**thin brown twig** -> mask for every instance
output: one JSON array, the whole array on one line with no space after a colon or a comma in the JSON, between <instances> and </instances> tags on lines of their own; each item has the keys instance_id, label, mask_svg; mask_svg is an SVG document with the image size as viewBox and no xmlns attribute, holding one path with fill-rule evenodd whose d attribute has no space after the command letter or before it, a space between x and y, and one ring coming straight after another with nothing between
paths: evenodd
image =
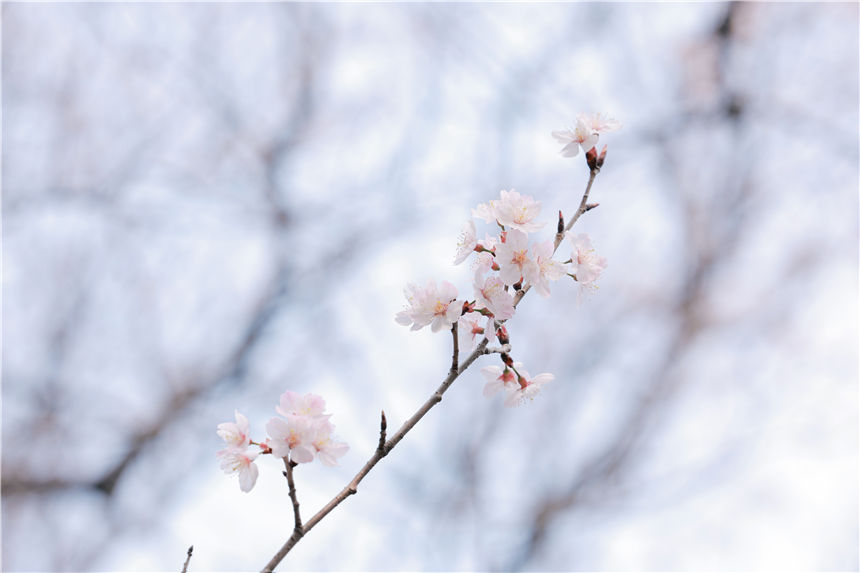
<instances>
[{"instance_id":1,"label":"thin brown twig","mask_svg":"<svg viewBox=\"0 0 860 573\"><path fill-rule=\"evenodd\" d=\"M299 540L341 503L350 496L357 493L359 484L378 462L390 452L421 419L437 404L442 400L442 396L459 376L464 372L481 356L489 353L487 346L489 341L485 337L463 362L458 363L458 347L457 324L452 325L454 349L451 368L447 376L436 390L412 416L407 420L389 440L384 441L386 421L383 412L379 446L371 457L347 485L320 510L303 525L295 528L291 536L263 568L260 573L269 573L273 571ZM565 233L569 231L582 214L589 210L586 206L589 193L599 169L592 169L589 179L577 212L564 228ZM518 291L514 301L515 307L530 289L530 285ZM553 253L557 250L564 236L560 232L556 237ZM294 507L298 516L298 504L294 501ZM295 491L291 484L291 498ZM288 481L292 480L289 474Z\"/></svg>"},{"instance_id":2,"label":"thin brown twig","mask_svg":"<svg viewBox=\"0 0 860 573\"><path fill-rule=\"evenodd\" d=\"M181 573L187 573L188 568L192 554L193 550L193 545L188 548L187 553L187 557L184 563L182 568Z\"/></svg>"},{"instance_id":3,"label":"thin brown twig","mask_svg":"<svg viewBox=\"0 0 860 573\"><path fill-rule=\"evenodd\" d=\"M283 459L286 469L287 470L283 472L287 480L289 489L289 495L293 505L294 521L294 532L302 530L302 523L299 503L297 497L297 493L294 481L293 470L296 464L285 457Z\"/></svg>"},{"instance_id":4,"label":"thin brown twig","mask_svg":"<svg viewBox=\"0 0 860 573\"><path fill-rule=\"evenodd\" d=\"M453 345L452 362L450 372L456 372L458 369L459 350L458 331L458 322L453 322L451 330L453 338Z\"/></svg>"}]
</instances>

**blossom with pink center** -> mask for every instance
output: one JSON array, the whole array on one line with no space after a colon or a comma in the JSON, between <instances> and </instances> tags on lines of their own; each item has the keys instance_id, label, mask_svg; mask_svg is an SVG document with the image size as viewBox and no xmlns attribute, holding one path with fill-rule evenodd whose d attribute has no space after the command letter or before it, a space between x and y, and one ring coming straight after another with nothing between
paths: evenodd
<instances>
[{"instance_id":1,"label":"blossom with pink center","mask_svg":"<svg viewBox=\"0 0 860 573\"><path fill-rule=\"evenodd\" d=\"M512 392L518 388L517 379L514 371L506 367L503 369L498 366L493 365L482 368L481 372L486 381L483 391L483 395L488 398L493 396L501 390L506 389ZM520 363L514 363L515 368L521 365Z\"/></svg>"},{"instance_id":2,"label":"blossom with pink center","mask_svg":"<svg viewBox=\"0 0 860 573\"><path fill-rule=\"evenodd\" d=\"M472 209L472 216L481 219L488 223L492 223L496 222L497 218L495 211L497 200L490 200L489 202L480 204L474 209Z\"/></svg>"},{"instance_id":3,"label":"blossom with pink center","mask_svg":"<svg viewBox=\"0 0 860 573\"><path fill-rule=\"evenodd\" d=\"M517 230L511 230L506 233L505 241L496 246L496 262L500 267L499 276L505 284L512 285L521 281L523 277L532 276L536 272L535 263L528 255L528 236L524 232Z\"/></svg>"},{"instance_id":4,"label":"blossom with pink center","mask_svg":"<svg viewBox=\"0 0 860 573\"><path fill-rule=\"evenodd\" d=\"M528 195L522 195L513 189L509 191L501 190L501 200L496 202L494 212L499 223L507 228L518 229L526 233L536 231L543 227L545 223L538 223L533 220L539 215L541 208L541 203Z\"/></svg>"},{"instance_id":5,"label":"blossom with pink center","mask_svg":"<svg viewBox=\"0 0 860 573\"><path fill-rule=\"evenodd\" d=\"M272 454L276 457L289 459L297 463L308 463L312 461L316 452L311 444L311 440L315 434L314 419L303 416L289 415L286 420L279 418L271 418L265 427L270 438L268 444L272 450ZM328 422L323 417L322 422Z\"/></svg>"},{"instance_id":6,"label":"blossom with pink center","mask_svg":"<svg viewBox=\"0 0 860 573\"><path fill-rule=\"evenodd\" d=\"M450 328L453 323L457 321L462 312L462 301L455 300L457 295L456 287L444 280L438 290L435 281L430 280L424 288L419 287L413 283L409 283L404 289L404 293L411 307L396 314L396 321L400 324L406 326L411 325L411 330L417 330L429 324L433 332L437 332L443 328Z\"/></svg>"},{"instance_id":7,"label":"blossom with pink center","mask_svg":"<svg viewBox=\"0 0 860 573\"><path fill-rule=\"evenodd\" d=\"M500 199L481 204L472 211L473 215L490 223L495 222L507 228L512 228L527 232L534 232L543 227L544 223L538 223L533 220L540 214L541 204L532 197L527 195L522 195L514 190L509 191L503 190L500 193Z\"/></svg>"},{"instance_id":8,"label":"blossom with pink center","mask_svg":"<svg viewBox=\"0 0 860 573\"><path fill-rule=\"evenodd\" d=\"M524 276L524 279L534 286L538 293L545 298L550 295L549 281L555 281L564 276L566 270L562 263L553 260L553 251L554 245L550 239L545 242L533 245L532 250L532 258L536 264L528 268L529 274Z\"/></svg>"},{"instance_id":9,"label":"blossom with pink center","mask_svg":"<svg viewBox=\"0 0 860 573\"><path fill-rule=\"evenodd\" d=\"M279 404L276 408L276 411L283 416L295 415L313 417L324 416L325 406L325 401L321 396L310 393L303 396L297 393L288 390L280 396Z\"/></svg>"},{"instance_id":10,"label":"blossom with pink center","mask_svg":"<svg viewBox=\"0 0 860 573\"><path fill-rule=\"evenodd\" d=\"M540 391L542 386L554 379L554 375L547 373L543 373L531 378L529 374L515 364L516 369L519 373L514 386L505 386L510 391L505 400L505 406L510 407L521 405L527 401L531 401Z\"/></svg>"},{"instance_id":11,"label":"blossom with pink center","mask_svg":"<svg viewBox=\"0 0 860 573\"><path fill-rule=\"evenodd\" d=\"M485 337L491 342L496 338L493 326L493 318L487 318L485 322L483 315L473 312L462 316L459 320L458 325L458 329L459 343L461 348L465 348L474 349L477 344L477 341Z\"/></svg>"},{"instance_id":12,"label":"blossom with pink center","mask_svg":"<svg viewBox=\"0 0 860 573\"><path fill-rule=\"evenodd\" d=\"M553 137L560 143L565 144L560 153L565 157L574 157L578 155L580 147L586 152L595 147L598 141L598 134L587 125L581 117L577 119L575 128L551 132Z\"/></svg>"},{"instance_id":13,"label":"blossom with pink center","mask_svg":"<svg viewBox=\"0 0 860 573\"><path fill-rule=\"evenodd\" d=\"M221 460L221 468L226 474L238 473L240 488L242 492L249 492L254 486L258 476L258 468L254 462L260 451L249 451L245 448L229 447L218 451L217 455Z\"/></svg>"},{"instance_id":14,"label":"blossom with pink center","mask_svg":"<svg viewBox=\"0 0 860 573\"><path fill-rule=\"evenodd\" d=\"M248 446L250 442L249 429L249 423L247 418L236 410L234 413L236 422L228 422L220 423L217 427L217 434L224 440L227 447L240 448L244 448Z\"/></svg>"},{"instance_id":15,"label":"blossom with pink center","mask_svg":"<svg viewBox=\"0 0 860 573\"><path fill-rule=\"evenodd\" d=\"M349 450L349 446L345 443L333 441L331 435L335 427L326 420L322 420L322 423L317 424L312 437L310 439L310 443L322 463L327 466L335 466L339 465L337 459L343 456Z\"/></svg>"},{"instance_id":16,"label":"blossom with pink center","mask_svg":"<svg viewBox=\"0 0 860 573\"><path fill-rule=\"evenodd\" d=\"M486 238L478 243L480 249L472 264L475 280L478 281L486 273L492 269L495 264L495 257L493 253L496 243L496 239L486 234Z\"/></svg>"},{"instance_id":17,"label":"blossom with pink center","mask_svg":"<svg viewBox=\"0 0 860 573\"><path fill-rule=\"evenodd\" d=\"M571 269L577 280L580 284L585 285L589 284L596 280L607 267L607 262L605 258L597 256L593 247L589 235L582 233L575 236L568 234L567 237L572 246L571 258Z\"/></svg>"},{"instance_id":18,"label":"blossom with pink center","mask_svg":"<svg viewBox=\"0 0 860 573\"><path fill-rule=\"evenodd\" d=\"M513 295L506 291L504 282L498 276L492 275L484 279L477 279L474 284L476 301L480 308L485 308L492 312L496 320L506 320L512 317L515 311L514 304Z\"/></svg>"},{"instance_id":19,"label":"blossom with pink center","mask_svg":"<svg viewBox=\"0 0 860 573\"><path fill-rule=\"evenodd\" d=\"M453 264L458 265L467 259L474 251L478 243L476 236L476 231L474 221L470 219L464 226L458 239L456 256Z\"/></svg>"}]
</instances>

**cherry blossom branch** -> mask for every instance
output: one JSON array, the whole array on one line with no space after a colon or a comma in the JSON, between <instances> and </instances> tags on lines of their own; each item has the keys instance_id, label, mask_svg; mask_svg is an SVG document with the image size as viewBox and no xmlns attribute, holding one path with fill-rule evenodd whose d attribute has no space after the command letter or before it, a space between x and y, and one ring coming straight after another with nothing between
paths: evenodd
<instances>
[{"instance_id":1,"label":"cherry blossom branch","mask_svg":"<svg viewBox=\"0 0 860 573\"><path fill-rule=\"evenodd\" d=\"M187 570L189 565L193 550L193 545L188 548L187 553L187 557L184 563L182 568L181 573L187 573Z\"/></svg>"},{"instance_id":2,"label":"cherry blossom branch","mask_svg":"<svg viewBox=\"0 0 860 573\"><path fill-rule=\"evenodd\" d=\"M296 526L292 535L276 553L261 571L265 573L273 571L299 540L348 497L357 493L359 484L381 459L385 457L426 414L442 400L443 395L458 377L464 372L482 355L503 351L507 345L497 348L489 348L486 336L462 363L458 363L459 351L457 323L453 323L451 331L453 336L453 351L452 364L447 376L436 390L424 403L400 428L389 440L385 441L387 422L382 412L379 444L374 453L348 484L318 512L302 526L298 515L298 505L294 497L295 489L292 483L292 472L288 465L291 498L293 498L296 515ZM595 206L589 206L587 202L590 191L600 167L590 161L590 177L576 213L557 235L554 244L553 255L558 248L565 235L582 215ZM532 287L528 285L518 291L514 301L515 307Z\"/></svg>"},{"instance_id":3,"label":"cherry blossom branch","mask_svg":"<svg viewBox=\"0 0 860 573\"><path fill-rule=\"evenodd\" d=\"M302 527L302 523L299 503L297 497L297 493L294 481L293 473L293 469L297 464L291 461L287 458L283 458L286 469L283 473L287 480L289 489L289 495L292 502L294 515L294 531L301 531Z\"/></svg>"}]
</instances>

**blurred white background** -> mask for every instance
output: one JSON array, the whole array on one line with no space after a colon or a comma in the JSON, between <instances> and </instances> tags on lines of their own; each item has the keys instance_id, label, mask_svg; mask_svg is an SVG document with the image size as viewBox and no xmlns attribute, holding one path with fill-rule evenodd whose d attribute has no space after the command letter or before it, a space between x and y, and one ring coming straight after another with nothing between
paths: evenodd
<instances>
[{"instance_id":1,"label":"blurred white background","mask_svg":"<svg viewBox=\"0 0 860 573\"><path fill-rule=\"evenodd\" d=\"M3 200L2 570L10 571L179 570L192 543L191 571L259 570L292 532L292 513L280 464L266 457L256 489L247 495L218 468L216 425L241 410L259 438L283 390L323 394L339 436L352 446L339 467L301 466L295 476L306 518L346 484L375 449L381 408L395 429L428 397L448 371L451 337L397 326L406 281L449 280L469 294L471 272L451 264L458 232L474 206L511 187L540 199L549 222L559 208L572 215L588 177L584 159L563 159L549 132L570 125L578 112L607 111L625 125L602 139L610 151L591 195L600 205L577 223L610 263L597 292L579 303L576 285L559 283L548 301L531 294L508 325L516 359L557 377L533 403L514 410L482 397L481 359L346 502L309 534L283 562L282 570L858 570L858 6L854 4L324 4L3 4Z\"/></svg>"}]
</instances>

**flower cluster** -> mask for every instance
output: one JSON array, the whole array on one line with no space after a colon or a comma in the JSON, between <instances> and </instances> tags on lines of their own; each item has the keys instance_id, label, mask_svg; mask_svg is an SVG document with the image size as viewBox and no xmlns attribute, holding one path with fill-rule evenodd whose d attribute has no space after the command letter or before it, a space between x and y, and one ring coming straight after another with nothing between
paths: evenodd
<instances>
[{"instance_id":1,"label":"flower cluster","mask_svg":"<svg viewBox=\"0 0 860 573\"><path fill-rule=\"evenodd\" d=\"M472 210L472 218L464 225L457 242L454 262L457 266L473 256L473 300L459 299L456 287L444 280L439 288L431 279L424 288L410 282L403 290L409 306L396 315L396 321L416 331L430 324L433 333L456 326L461 347L474 348L481 339L509 344L503 323L515 315L518 293L532 287L543 297L549 297L551 284L564 276L569 276L585 288L593 288L594 282L606 268L606 260L596 254L588 235L565 233L561 222L557 232L566 239L571 257L562 263L553 258L558 245L551 239L530 242L530 234L540 231L546 223L539 220L542 204L532 197L513 190L502 190L498 199L480 204ZM550 373L532 377L505 352L500 350L504 368L493 366L482 369L488 381L483 394L489 397L504 389L507 393L505 405L513 406L532 399L544 384L555 378ZM594 148L600 134L620 128L617 121L601 114L579 115L573 129L551 133L558 141L566 144L561 153L567 157L577 156L580 146L586 152L589 168L598 171L606 151L598 156ZM474 218L492 225L497 234L487 234L479 240Z\"/></svg>"},{"instance_id":2,"label":"flower cluster","mask_svg":"<svg viewBox=\"0 0 860 573\"><path fill-rule=\"evenodd\" d=\"M322 397L310 393L303 396L287 390L281 397L275 411L283 417L270 419L266 426L269 438L259 443L250 439L248 419L236 410L235 414L236 422L225 422L218 425L217 433L225 441L225 447L216 453L221 460L221 468L227 473L238 473L241 491L247 492L252 489L258 476L258 469L254 461L261 454L270 454L278 458L284 458L293 464L308 463L317 458L325 465L338 466L337 460L349 450L348 444L334 441L332 437L334 426L329 420L331 414L325 414L325 402ZM250 448L255 445L256 450Z\"/></svg>"}]
</instances>

